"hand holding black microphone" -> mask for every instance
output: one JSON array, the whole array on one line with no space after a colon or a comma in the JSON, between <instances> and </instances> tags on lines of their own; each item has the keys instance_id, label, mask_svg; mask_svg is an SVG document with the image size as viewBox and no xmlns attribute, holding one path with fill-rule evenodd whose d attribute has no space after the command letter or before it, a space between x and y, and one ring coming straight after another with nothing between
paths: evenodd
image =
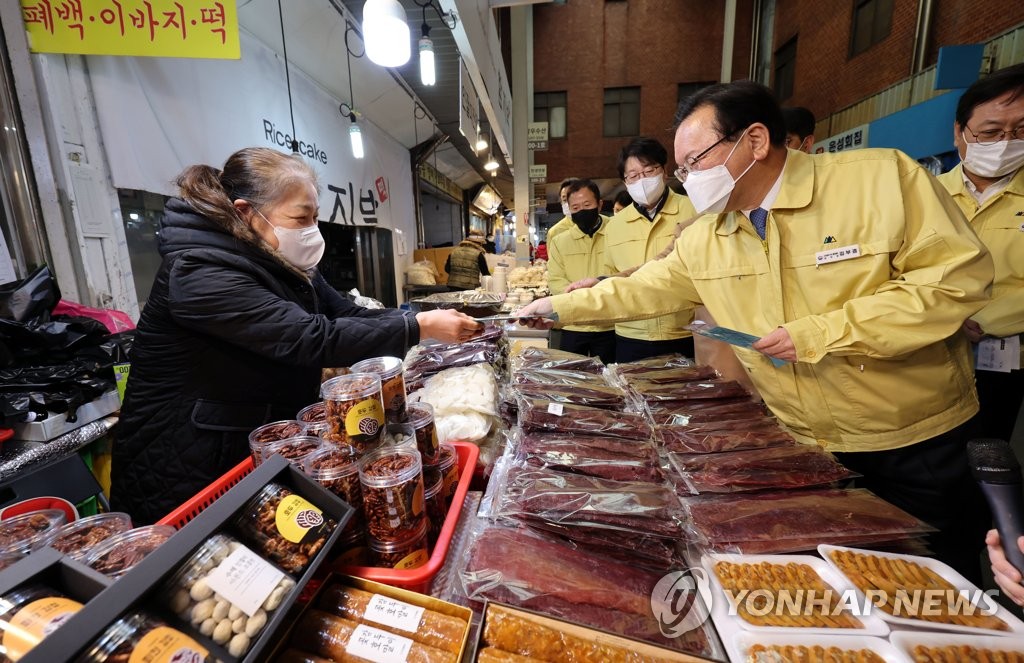
<instances>
[{"instance_id":1,"label":"hand holding black microphone","mask_svg":"<svg viewBox=\"0 0 1024 663\"><path fill-rule=\"evenodd\" d=\"M996 523L996 530L991 530L985 538L995 580L1006 595L1019 605L1024 605L1024 587L1021 583L1024 570L1024 490L1020 465L1008 443L998 439L979 439L968 442L967 453L972 473L988 501Z\"/></svg>"}]
</instances>

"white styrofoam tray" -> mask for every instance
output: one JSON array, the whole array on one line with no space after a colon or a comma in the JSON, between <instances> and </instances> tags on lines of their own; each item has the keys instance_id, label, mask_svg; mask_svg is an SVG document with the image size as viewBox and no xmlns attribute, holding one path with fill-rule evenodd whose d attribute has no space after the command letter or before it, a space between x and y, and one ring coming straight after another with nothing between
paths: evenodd
<instances>
[{"instance_id":1,"label":"white styrofoam tray","mask_svg":"<svg viewBox=\"0 0 1024 663\"><path fill-rule=\"evenodd\" d=\"M730 602L714 569L714 563L724 561L742 564L756 564L764 562L775 564L797 563L809 565L821 579L840 594L853 588L848 580L818 558L806 555L752 555L730 554L707 554L702 557L701 562L709 577L712 589L711 617L724 643L733 640L735 634L743 630L764 634L803 634L869 636L887 636L890 630L886 623L874 615L852 616L863 624L863 629L840 629L836 628L759 626L749 623L740 616L729 614Z\"/></svg>"},{"instance_id":2,"label":"white styrofoam tray","mask_svg":"<svg viewBox=\"0 0 1024 663\"><path fill-rule=\"evenodd\" d=\"M950 646L969 646L978 649L988 649L998 651L1009 651L1019 653L1024 653L1024 637L1011 637L992 635L972 635L956 633L943 633L913 630L914 631L894 631L890 638L891 644L909 659L913 660L912 652L915 646L922 645L943 647Z\"/></svg>"},{"instance_id":3,"label":"white styrofoam tray","mask_svg":"<svg viewBox=\"0 0 1024 663\"><path fill-rule=\"evenodd\" d=\"M848 551L916 563L936 573L956 588L968 592L972 600L980 596L981 590L967 579L943 562L931 558L824 544L820 544L818 550L827 565L851 585L854 585L831 558L829 553L833 551ZM891 624L921 629L990 635L996 635L1002 637L1014 635L1024 635L1024 623L992 598L990 603L995 606L994 615L1005 622L1009 626L1009 631L999 631L974 627L903 617L894 616L879 608L871 611L885 621ZM860 589L855 588L860 599L866 601L865 595Z\"/></svg>"},{"instance_id":4,"label":"white styrofoam tray","mask_svg":"<svg viewBox=\"0 0 1024 663\"><path fill-rule=\"evenodd\" d=\"M844 650L855 651L867 649L881 657L887 663L912 663L910 658L903 652L883 638L847 635L814 635L799 633L789 633L779 634L744 631L736 634L733 642L735 654L733 660L737 663L746 663L749 651L754 645L807 646L838 647Z\"/></svg>"}]
</instances>

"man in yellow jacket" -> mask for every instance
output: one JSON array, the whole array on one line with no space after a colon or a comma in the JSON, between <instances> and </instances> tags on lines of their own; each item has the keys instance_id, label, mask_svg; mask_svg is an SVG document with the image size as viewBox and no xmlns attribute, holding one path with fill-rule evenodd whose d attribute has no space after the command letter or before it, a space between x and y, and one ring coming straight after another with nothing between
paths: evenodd
<instances>
[{"instance_id":1,"label":"man in yellow jacket","mask_svg":"<svg viewBox=\"0 0 1024 663\"><path fill-rule=\"evenodd\" d=\"M599 187L589 179L577 179L568 187L567 194L573 227L549 241L548 282L552 294L561 294L569 284L590 277L606 276L610 273L605 270L605 231L609 218L600 214L601 199ZM608 324L592 325L570 325L563 328L559 346L562 350L590 356L597 356L607 364L616 361L614 325Z\"/></svg>"},{"instance_id":2,"label":"man in yellow jacket","mask_svg":"<svg viewBox=\"0 0 1024 663\"><path fill-rule=\"evenodd\" d=\"M646 264L628 278L610 278L594 287L534 302L523 315L556 315L561 324L657 317L703 303L719 325L762 337L752 347L736 351L768 406L799 441L823 446L864 477L857 482L939 529L930 542L935 554L968 577L978 580L980 545L991 517L968 468L964 444L971 434L968 423L978 409L968 340L958 332L962 322L987 304L993 273L992 259L947 193L919 164L896 150L864 150L815 156L784 149L784 124L772 92L757 83L740 82L706 87L680 104L675 144L676 170L697 210L708 214L683 230L671 256ZM787 362L777 368L770 358Z\"/></svg>"},{"instance_id":3,"label":"man in yellow jacket","mask_svg":"<svg viewBox=\"0 0 1024 663\"><path fill-rule=\"evenodd\" d=\"M677 224L694 216L694 209L687 197L674 192L665 184L667 156L666 148L655 139L640 137L629 142L619 153L618 168L633 202L613 217L606 230L604 274L614 274L632 269L654 258L673 240ZM684 308L653 319L622 321L615 325L617 362L627 362L673 352L693 357L693 338L687 327L693 320L693 308Z\"/></svg>"},{"instance_id":4,"label":"man in yellow jacket","mask_svg":"<svg viewBox=\"0 0 1024 663\"><path fill-rule=\"evenodd\" d=\"M1024 64L1019 64L996 72L974 83L959 100L954 127L954 139L962 164L938 178L954 199L993 256L995 271L991 302L964 323L964 331L977 348L976 382L981 408L978 418L980 436L1010 440L1024 396L1024 373L1021 369L1021 335L1024 330Z\"/></svg>"}]
</instances>

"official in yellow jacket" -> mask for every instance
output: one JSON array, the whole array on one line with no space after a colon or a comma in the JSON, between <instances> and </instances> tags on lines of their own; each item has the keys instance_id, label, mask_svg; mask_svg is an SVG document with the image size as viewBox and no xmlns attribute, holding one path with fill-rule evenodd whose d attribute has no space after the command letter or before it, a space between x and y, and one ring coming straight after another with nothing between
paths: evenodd
<instances>
[{"instance_id":1,"label":"official in yellow jacket","mask_svg":"<svg viewBox=\"0 0 1024 663\"><path fill-rule=\"evenodd\" d=\"M665 184L667 156L666 148L656 139L641 137L629 142L619 153L618 168L633 202L613 217L606 230L604 273L611 274L625 272L653 259L673 240L677 224L692 217L694 210L687 197L673 191ZM692 308L685 309L652 319L619 322L615 325L617 362L628 362L667 353L677 352L693 358L693 338L687 327L693 320Z\"/></svg>"},{"instance_id":2,"label":"official in yellow jacket","mask_svg":"<svg viewBox=\"0 0 1024 663\"><path fill-rule=\"evenodd\" d=\"M988 302L993 272L992 259L953 202L929 173L907 156L894 150L867 150L812 156L783 148L784 125L772 93L758 83L742 82L706 87L681 104L675 142L677 169L697 210L709 213L683 231L671 256L645 265L628 278L607 279L595 287L536 301L523 314L555 314L563 324L656 317L703 303L719 325L762 337L750 348L736 351L768 406L801 442L820 444L864 477L856 482L939 529L929 543L937 555L969 578L980 578L978 556L990 516L968 468L964 446L972 431L967 424L977 410L969 345L959 326ZM771 356L788 362L775 368Z\"/></svg>"},{"instance_id":3,"label":"official in yellow jacket","mask_svg":"<svg viewBox=\"0 0 1024 663\"><path fill-rule=\"evenodd\" d=\"M549 241L548 282L552 294L562 294L570 284L585 278L610 275L605 266L605 230L610 218L600 214L601 199L599 187L589 179L578 179L568 187L568 198L573 227ZM597 356L606 364L616 361L615 349L616 345L614 325L608 324L570 325L562 328L559 349L589 356Z\"/></svg>"},{"instance_id":4,"label":"official in yellow jacket","mask_svg":"<svg viewBox=\"0 0 1024 663\"><path fill-rule=\"evenodd\" d=\"M977 348L976 381L981 408L977 418L979 436L1009 440L1012 436L1024 396L1021 343L1024 326L1024 63L1000 70L974 83L959 99L954 126L954 141L963 163L939 177L993 257L995 272L991 302L965 322L964 331Z\"/></svg>"},{"instance_id":5,"label":"official in yellow jacket","mask_svg":"<svg viewBox=\"0 0 1024 663\"><path fill-rule=\"evenodd\" d=\"M559 190L559 196L563 217L547 231L545 239L549 246L554 238L560 234L572 228L574 224L572 222L568 199L568 190L571 184L579 178L571 177L562 181Z\"/></svg>"}]
</instances>

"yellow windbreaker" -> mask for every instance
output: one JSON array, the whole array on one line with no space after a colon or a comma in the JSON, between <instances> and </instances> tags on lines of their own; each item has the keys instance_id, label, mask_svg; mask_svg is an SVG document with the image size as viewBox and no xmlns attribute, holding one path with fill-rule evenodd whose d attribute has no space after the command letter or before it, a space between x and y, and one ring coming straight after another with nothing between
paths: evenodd
<instances>
[{"instance_id":1,"label":"yellow windbreaker","mask_svg":"<svg viewBox=\"0 0 1024 663\"><path fill-rule=\"evenodd\" d=\"M958 166L938 179L950 193L992 255L994 266L994 277L991 302L971 317L978 323L986 334L997 337L1013 336L1024 332L1024 168L1019 169L1005 189L988 200L980 208L963 181L962 166ZM1022 367L1024 367L1024 348L1022 348Z\"/></svg>"},{"instance_id":2,"label":"yellow windbreaker","mask_svg":"<svg viewBox=\"0 0 1024 663\"><path fill-rule=\"evenodd\" d=\"M683 231L671 256L646 265L628 278L608 279L592 288L554 297L553 306L563 323L655 317L704 303L719 325L762 337L781 325L790 333L799 361L776 368L767 357L749 349L735 349L768 406L802 442L817 442L832 451L871 451L898 448L936 436L968 420L978 410L969 345L959 326L988 302L993 270L991 257L947 193L931 175L903 153L894 150L866 149L814 156L789 151L781 188L769 217L765 244L740 212L705 216ZM826 251L839 261L820 260Z\"/></svg>"},{"instance_id":3,"label":"yellow windbreaker","mask_svg":"<svg viewBox=\"0 0 1024 663\"><path fill-rule=\"evenodd\" d=\"M627 206L612 218L606 229L605 252L605 273L614 274L635 268L656 258L675 238L676 225L694 216L695 210L687 197L669 190L667 199L653 221L649 221L634 205ZM616 334L627 338L651 341L672 340L692 336L685 327L693 322L693 307L685 307L670 314L652 319L640 320L615 324Z\"/></svg>"},{"instance_id":4,"label":"yellow windbreaker","mask_svg":"<svg viewBox=\"0 0 1024 663\"><path fill-rule=\"evenodd\" d=\"M605 269L604 249L605 245L605 231L610 218L601 214L601 224L591 238L574 224L572 228L559 234L554 241L548 241L548 283L552 294L561 294L569 284L584 278L610 275ZM562 328L570 331L589 332L599 332L612 330L615 325L571 325Z\"/></svg>"}]
</instances>

